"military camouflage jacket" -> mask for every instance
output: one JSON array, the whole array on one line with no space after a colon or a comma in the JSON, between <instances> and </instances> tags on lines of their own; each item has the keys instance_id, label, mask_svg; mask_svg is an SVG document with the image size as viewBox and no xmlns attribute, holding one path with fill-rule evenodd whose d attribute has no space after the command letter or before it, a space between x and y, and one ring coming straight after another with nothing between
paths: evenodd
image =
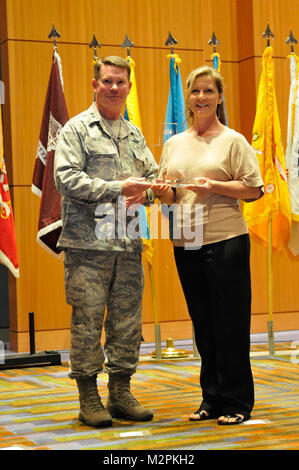
<instances>
[{"instance_id":1,"label":"military camouflage jacket","mask_svg":"<svg viewBox=\"0 0 299 470\"><path fill-rule=\"evenodd\" d=\"M144 137L136 126L121 117L118 135L114 136L108 121L102 118L94 102L88 109L68 121L59 135L55 155L54 173L56 186L62 197L62 231L57 246L62 249L67 248L99 250L142 250L142 242L137 234L139 230L136 224L136 209L133 215L125 211L125 198L121 196L123 180L130 176L152 178L157 177L158 167L153 156L147 147Z\"/></svg>"}]
</instances>

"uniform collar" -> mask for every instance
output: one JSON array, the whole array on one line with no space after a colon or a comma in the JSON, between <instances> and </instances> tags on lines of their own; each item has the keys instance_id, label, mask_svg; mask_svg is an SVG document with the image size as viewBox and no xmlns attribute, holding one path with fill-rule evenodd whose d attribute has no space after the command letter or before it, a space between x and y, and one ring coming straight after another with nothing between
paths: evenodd
<instances>
[{"instance_id":1,"label":"uniform collar","mask_svg":"<svg viewBox=\"0 0 299 470\"><path fill-rule=\"evenodd\" d=\"M88 110L89 114L89 125L91 125L96 122L99 122L101 126L105 133L106 133L111 137L113 137L110 129L108 125L107 127L106 121L99 112L95 102L93 102L91 106L90 106ZM121 124L120 137L121 139L127 137L132 131L129 125L127 120L126 120L121 116L120 115Z\"/></svg>"}]
</instances>

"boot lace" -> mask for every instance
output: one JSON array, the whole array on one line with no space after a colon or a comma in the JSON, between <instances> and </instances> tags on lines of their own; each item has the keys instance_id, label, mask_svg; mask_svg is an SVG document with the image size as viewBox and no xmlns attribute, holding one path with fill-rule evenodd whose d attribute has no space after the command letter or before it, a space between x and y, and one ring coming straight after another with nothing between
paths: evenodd
<instances>
[{"instance_id":1,"label":"boot lace","mask_svg":"<svg viewBox=\"0 0 299 470\"><path fill-rule=\"evenodd\" d=\"M128 387L128 384L124 383L119 383L117 387L117 399L126 404L132 407L133 406L139 406L139 403L135 397L133 396Z\"/></svg>"},{"instance_id":2,"label":"boot lace","mask_svg":"<svg viewBox=\"0 0 299 470\"><path fill-rule=\"evenodd\" d=\"M104 409L104 407L98 394L96 383L96 382L90 380L85 382L83 396L81 400L81 405L86 409L93 411L99 411L103 409Z\"/></svg>"}]
</instances>

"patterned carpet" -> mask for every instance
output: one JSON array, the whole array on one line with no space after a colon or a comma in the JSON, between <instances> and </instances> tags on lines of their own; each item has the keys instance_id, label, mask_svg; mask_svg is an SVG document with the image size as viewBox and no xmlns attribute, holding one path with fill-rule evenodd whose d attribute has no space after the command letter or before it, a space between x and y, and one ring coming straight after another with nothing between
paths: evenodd
<instances>
[{"instance_id":1,"label":"patterned carpet","mask_svg":"<svg viewBox=\"0 0 299 470\"><path fill-rule=\"evenodd\" d=\"M276 345L276 354L272 357L267 354L265 345L257 345L252 350L252 363L255 385L256 402L252 418L247 422L237 426L218 426L216 420L200 422L188 422L188 416L200 401L201 392L198 383L200 360L191 356L187 358L157 361L149 356L141 356L138 371L132 378L132 390L140 402L155 411L153 422L139 423L115 419L111 428L99 429L87 427L78 421L78 393L74 382L68 378L68 367L65 362L60 366L48 366L0 370L0 450L103 450L107 451L122 450L164 451L235 450L299 450L299 413L298 360L290 350L288 345ZM107 395L107 373L98 376L98 386L100 394L105 402Z\"/></svg>"}]
</instances>

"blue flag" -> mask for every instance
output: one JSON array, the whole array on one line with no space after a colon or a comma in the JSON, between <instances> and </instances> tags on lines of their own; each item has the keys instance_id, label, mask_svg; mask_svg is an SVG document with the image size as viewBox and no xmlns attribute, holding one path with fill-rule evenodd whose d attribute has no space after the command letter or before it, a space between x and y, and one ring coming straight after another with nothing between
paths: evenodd
<instances>
[{"instance_id":1,"label":"blue flag","mask_svg":"<svg viewBox=\"0 0 299 470\"><path fill-rule=\"evenodd\" d=\"M187 130L187 124L185 112L185 103L181 77L179 69L179 64L181 60L177 54L171 54L166 57L170 58L170 86L168 98L164 131L163 140L163 145L172 136ZM162 212L169 220L169 234L171 241L173 238L173 216L172 212L164 211L164 207L162 204Z\"/></svg>"},{"instance_id":2,"label":"blue flag","mask_svg":"<svg viewBox=\"0 0 299 470\"><path fill-rule=\"evenodd\" d=\"M170 85L166 115L165 125L164 130L163 143L165 143L172 135L180 133L187 129L187 125L185 113L185 107L184 96L179 68L178 64L182 61L176 54L172 54L167 57L170 57Z\"/></svg>"},{"instance_id":3,"label":"blue flag","mask_svg":"<svg viewBox=\"0 0 299 470\"><path fill-rule=\"evenodd\" d=\"M218 53L213 53L211 59L212 57L213 64L213 68L219 71L220 73L220 68L221 64L220 57ZM224 93L223 94L223 98L222 98L224 114L225 118L225 124L228 128L228 121L226 109Z\"/></svg>"}]
</instances>

